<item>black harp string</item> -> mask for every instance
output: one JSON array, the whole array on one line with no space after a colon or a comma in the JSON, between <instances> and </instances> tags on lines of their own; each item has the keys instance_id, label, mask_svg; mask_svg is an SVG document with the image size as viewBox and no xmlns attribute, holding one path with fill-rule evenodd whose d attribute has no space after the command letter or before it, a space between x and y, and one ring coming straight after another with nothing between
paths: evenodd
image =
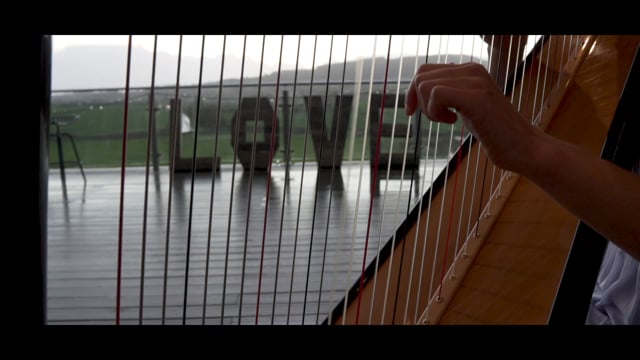
<instances>
[{"instance_id":1,"label":"black harp string","mask_svg":"<svg viewBox=\"0 0 640 360\"><path fill-rule=\"evenodd\" d=\"M206 319L207 300L208 292L208 284L210 265L211 242L211 238L213 226L213 208L216 179L216 172L219 166L218 161L218 146L220 129L221 117L223 80L225 61L227 35L223 35L223 40L221 56L221 63L217 102L216 125L213 149L214 153L212 163L212 176L210 197L209 206L209 215L206 252L204 285L203 298L202 325L205 325Z\"/></svg>"},{"instance_id":2,"label":"black harp string","mask_svg":"<svg viewBox=\"0 0 640 360\"><path fill-rule=\"evenodd\" d=\"M128 121L130 85L132 42L132 36L128 35L127 59L124 101L123 126L121 169L121 174L119 204L119 218L117 252L116 297L116 317L115 319L116 325L120 325L121 309L121 302L122 262L123 240L124 206L124 199L126 164L128 129Z\"/></svg>"},{"instance_id":3,"label":"black harp string","mask_svg":"<svg viewBox=\"0 0 640 360\"><path fill-rule=\"evenodd\" d=\"M344 121L341 116L342 110L344 91L344 86L346 74L347 56L348 52L349 36L346 34L345 45L345 53L343 61L342 75L340 93L338 100L337 113L332 115L338 120L333 124L333 140L332 165L329 186L329 195L326 226L325 229L325 238L324 242L322 263L321 267L319 288L318 303L316 314L316 324L319 324L319 318L321 311L322 290L323 284L326 261L327 249L327 245L329 241L329 228L331 213L334 185L334 177L336 170L336 159L338 131L340 128L340 122ZM327 93L325 97L325 111L328 104L328 90L330 77L328 76L327 79ZM333 34L332 36L332 48L333 46ZM341 171L338 167L337 171ZM330 74L328 69L328 75Z\"/></svg>"},{"instance_id":4,"label":"black harp string","mask_svg":"<svg viewBox=\"0 0 640 360\"><path fill-rule=\"evenodd\" d=\"M147 133L146 159L145 178L144 202L143 209L143 224L142 233L141 256L140 283L139 308L138 324L143 325L144 299L145 271L147 232L148 205L149 185L149 178L150 162L152 137L155 130L155 101L154 97L157 53L157 44L158 36L154 35L152 68L151 83L149 98L149 117Z\"/></svg>"},{"instance_id":5,"label":"black harp string","mask_svg":"<svg viewBox=\"0 0 640 360\"><path fill-rule=\"evenodd\" d=\"M196 100L196 107L193 151L192 155L190 193L187 238L185 261L184 285L183 296L182 324L185 326L186 322L188 299L189 272L190 268L192 231L193 219L193 207L195 188L195 177L197 169L196 164L197 158L198 138L200 118L200 111L202 84L202 78L204 62L204 53L206 36L202 34L202 40L199 69L199 76Z\"/></svg>"},{"instance_id":6,"label":"black harp string","mask_svg":"<svg viewBox=\"0 0 640 360\"><path fill-rule=\"evenodd\" d=\"M266 181L266 189L264 217L260 260L259 271L259 276L257 293L255 325L258 325L263 274L264 256L264 251L266 242L268 213L270 200L272 167L273 167L272 159L274 158L275 148L275 142L276 133L279 129L277 117L278 113L280 81L282 62L284 40L284 36L281 34L279 57L276 85L275 91L273 112L271 128L271 137L269 153L269 160ZM277 268L276 271L276 277L274 281L277 281ZM263 47L263 54L264 52L264 45Z\"/></svg>"},{"instance_id":7,"label":"black harp string","mask_svg":"<svg viewBox=\"0 0 640 360\"><path fill-rule=\"evenodd\" d=\"M244 288L246 273L246 260L248 248L251 211L252 210L251 205L253 185L253 181L255 173L255 160L257 148L257 133L259 117L261 105L262 74L264 59L264 52L266 35L263 35L261 50L261 56L257 90L257 98L254 116L255 125L253 127L253 133L250 164L249 171L249 176L247 200L247 205L243 251L239 301L238 318L238 323L241 325L244 294Z\"/></svg>"},{"instance_id":8,"label":"black harp string","mask_svg":"<svg viewBox=\"0 0 640 360\"><path fill-rule=\"evenodd\" d=\"M221 315L220 320L222 325L224 324L225 306L227 292L229 265L229 256L231 235L232 223L232 214L234 199L234 189L236 173L237 156L234 156L233 159L231 179L231 188L229 194L229 207L227 228L226 243L225 257L222 293L221 306ZM244 72L246 56L247 35L243 35L243 41L242 56L240 74L236 118L237 120L235 125L233 137L234 139L233 144L238 144L239 131L242 108L241 104L242 100L242 93L244 81ZM240 318L238 321L238 326L240 323Z\"/></svg>"},{"instance_id":9,"label":"black harp string","mask_svg":"<svg viewBox=\"0 0 640 360\"><path fill-rule=\"evenodd\" d=\"M311 272L311 266L317 214L319 187L316 181L313 205L312 218L309 249L307 260L307 267L303 307L303 324L306 317L306 311L308 296L309 281ZM327 108L328 104L331 69L331 65L333 50L334 37L332 34L330 38L329 57L327 68L327 72L324 101L320 139L321 139L318 155L318 164L321 161L323 152L327 113ZM321 278L320 282L319 293L321 293L322 287L322 271L320 274ZM325 240L324 253L326 256L326 242ZM324 271L324 255L323 260L322 270ZM318 167L318 175L322 170ZM329 221L329 217L327 217L327 224ZM318 317L316 317L316 322L317 324ZM311 98L308 102L311 103ZM318 308L320 304L318 303Z\"/></svg>"},{"instance_id":10,"label":"black harp string","mask_svg":"<svg viewBox=\"0 0 640 360\"><path fill-rule=\"evenodd\" d=\"M166 320L167 282L168 284L168 265L170 238L171 223L172 195L173 194L174 170L175 165L173 160L176 156L176 152L177 136L182 136L178 131L178 126L180 117L180 113L178 112L179 104L180 75L182 55L182 44L183 36L179 35L179 46L176 76L176 85L174 99L174 105L172 108L173 127L171 130L171 140L172 146L169 176L169 184L168 199L165 243L164 266L163 282L162 301L162 307L161 324L164 325Z\"/></svg>"},{"instance_id":11,"label":"black harp string","mask_svg":"<svg viewBox=\"0 0 640 360\"><path fill-rule=\"evenodd\" d=\"M301 167L300 186L298 201L296 224L294 241L297 243L299 235L300 221L300 216L302 203L304 179L304 173L306 166L306 160L307 146L309 134L309 127L311 114L310 109L310 104L313 92L313 87L315 71L316 54L318 35L314 35L314 43L309 88L309 98L307 108L307 121L305 125L305 132L303 144L303 155ZM293 257L290 284L289 301L287 317L286 323L289 324L291 312L291 308L294 280L294 275L296 256L294 251ZM302 316L302 324L304 324L305 313L303 311Z\"/></svg>"},{"instance_id":12,"label":"black harp string","mask_svg":"<svg viewBox=\"0 0 640 360\"><path fill-rule=\"evenodd\" d=\"M314 199L312 207L312 220L310 229L309 246L307 261L306 277L302 313L302 326L305 323L307 302L309 288L310 270L313 248L317 210L317 205L319 188L316 183L316 188L314 194ZM318 156L318 164L321 160L323 147L326 116L326 112L329 84L331 65L331 59L333 43L333 35L331 39L329 51L329 60L327 70L327 82L325 90L325 98L323 110L323 119L321 127L320 146ZM311 97L311 91L308 102L309 112L310 114L312 95ZM314 48L314 59L316 52Z\"/></svg>"},{"instance_id":13,"label":"black harp string","mask_svg":"<svg viewBox=\"0 0 640 360\"><path fill-rule=\"evenodd\" d=\"M291 137L293 126L293 118L297 88L298 68L299 64L300 48L301 35L298 35L298 39L296 55L296 60L291 103L291 107L289 110L289 127L284 131L288 131L289 136L286 137L285 156L285 179L283 189L283 197L280 215L280 222L275 271L275 276L272 307L271 324L274 324L277 295L279 274L281 257L282 239L284 224L286 197L289 191L289 184L290 180L288 176L289 158L288 150L291 148ZM293 250L294 258L297 245L297 241L294 242ZM284 103L283 106L287 106Z\"/></svg>"}]
</instances>

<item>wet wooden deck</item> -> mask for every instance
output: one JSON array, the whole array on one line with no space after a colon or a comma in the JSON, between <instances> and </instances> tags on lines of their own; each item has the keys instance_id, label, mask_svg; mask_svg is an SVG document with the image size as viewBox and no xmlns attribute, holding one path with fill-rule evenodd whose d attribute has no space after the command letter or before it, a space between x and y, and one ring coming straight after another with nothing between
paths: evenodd
<instances>
[{"instance_id":1,"label":"wet wooden deck","mask_svg":"<svg viewBox=\"0 0 640 360\"><path fill-rule=\"evenodd\" d=\"M371 176L369 166L345 163L339 172L320 171L313 165L291 164L287 181L285 166L274 166L268 183L266 172L249 173L225 164L214 178L210 172L176 173L172 181L165 166L147 176L145 167L127 168L125 175L122 219L121 324L267 324L320 324L357 279L363 267L363 256L367 247L367 265L390 238L418 198L419 186L425 188L445 162L430 160L421 164L418 177L411 188L411 171L404 172L406 178L379 182L380 193L375 196L369 217ZM63 196L59 170L54 168L50 172L48 193L47 316L48 324L115 324L116 318L121 181L120 168L86 169L88 185L84 186L78 169L67 169L67 200Z\"/></svg>"}]
</instances>

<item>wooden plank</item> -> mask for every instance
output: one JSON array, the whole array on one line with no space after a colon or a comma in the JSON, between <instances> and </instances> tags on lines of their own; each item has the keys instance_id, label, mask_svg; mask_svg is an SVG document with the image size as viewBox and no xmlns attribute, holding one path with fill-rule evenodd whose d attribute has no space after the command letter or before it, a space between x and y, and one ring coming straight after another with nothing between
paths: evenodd
<instances>
[{"instance_id":1,"label":"wooden plank","mask_svg":"<svg viewBox=\"0 0 640 360\"><path fill-rule=\"evenodd\" d=\"M375 197L372 215L369 220L369 168L365 167L361 174L359 164L343 163L339 176L334 176L334 184L318 175L318 170L307 163L303 174L301 165L291 166L288 187L285 193L284 168L274 168L271 180L264 249L262 245L266 204L266 177L258 172L251 183L241 169L222 165L218 174L197 173L194 179L193 205L190 212L191 174L175 173L170 220L167 215L169 172L164 167L159 170L156 187L153 172L149 180L145 256L144 323L160 323L168 220L170 225L167 292L167 323L181 323L184 292L187 244L190 230L189 280L187 313L190 323L201 323L205 271L210 218L212 225L209 253L207 323L237 323L242 283L242 323L254 324L260 280L260 323L272 323L273 291L277 292L273 323L302 323L302 307L306 310L305 323L321 322L358 277L363 261L366 229L370 225L371 233L366 258L370 261L377 253L379 244L386 242L404 216L409 200L416 201L417 192L410 193L409 180L397 181L393 187ZM72 169L67 172L68 202L63 202L57 170L52 169L49 179L47 290L48 294L48 324L109 324L115 321L116 287L119 214L120 169L87 169L88 187L83 190L81 180ZM144 214L145 168L127 168L125 177L121 316L124 323L137 323L140 292L140 279ZM225 284L225 320L220 319L222 295ZM212 180L215 184L212 215L210 206ZM233 170L237 172L235 182L231 183ZM362 180L367 186L358 186ZM292 304L289 310L289 292Z\"/></svg>"}]
</instances>

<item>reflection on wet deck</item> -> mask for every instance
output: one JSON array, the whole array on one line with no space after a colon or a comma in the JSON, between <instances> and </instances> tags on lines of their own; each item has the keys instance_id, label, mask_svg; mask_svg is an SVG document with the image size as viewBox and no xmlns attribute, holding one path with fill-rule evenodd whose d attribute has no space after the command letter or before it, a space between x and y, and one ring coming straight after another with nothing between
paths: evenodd
<instances>
[{"instance_id":1,"label":"reflection on wet deck","mask_svg":"<svg viewBox=\"0 0 640 360\"><path fill-rule=\"evenodd\" d=\"M121 323L160 324L164 316L166 324L196 324L223 324L320 324L358 278L364 262L368 263L388 240L427 187L433 173L437 174L445 162L431 160L414 174L408 169L404 175L377 182L379 193L370 200L371 180L370 167L345 163L339 171L321 170L314 166L291 165L287 176L284 166L275 166L268 180L266 172L251 172L225 165L214 178L210 173L176 173L172 181L166 168L149 174L148 183L145 168L128 168L125 174L122 241ZM67 202L63 196L58 169L52 169L49 180L48 229L47 317L49 324L114 324L116 316L118 243L119 239L121 177L119 168L86 170L87 185L84 189L81 176L72 169L67 170ZM382 169L379 176L386 179L387 173ZM169 182L173 190L169 197Z\"/></svg>"}]
</instances>

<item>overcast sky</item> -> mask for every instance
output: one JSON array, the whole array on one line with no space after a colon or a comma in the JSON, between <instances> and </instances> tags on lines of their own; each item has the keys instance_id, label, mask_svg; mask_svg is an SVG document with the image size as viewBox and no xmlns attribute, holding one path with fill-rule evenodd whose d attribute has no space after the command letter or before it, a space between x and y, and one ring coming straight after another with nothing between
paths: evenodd
<instances>
[{"instance_id":1,"label":"overcast sky","mask_svg":"<svg viewBox=\"0 0 640 360\"><path fill-rule=\"evenodd\" d=\"M301 35L300 40L300 48L298 53L298 35L248 35L230 35L226 37L225 59L231 59L237 63L245 55L247 63L254 67L245 69L245 76L256 76L259 72L259 64L263 63L263 74L277 71L280 59L282 59L282 69L294 69L297 60L301 69L310 69L314 63L314 52L316 66L328 64L330 57L332 63L341 62L345 59L350 60L380 56L386 57L390 47L391 57L424 55L442 53L472 55L479 58L486 58L486 46L478 35L420 35L353 35L349 36L343 35ZM106 70L118 66L120 72L124 73L126 66L126 50L129 40L129 35L53 35L53 89L68 88L87 88L123 86L124 76ZM202 51L202 35L183 35L182 40L182 58L199 59L202 53L206 60L218 58L222 55L224 35L206 35L204 53ZM168 55L177 58L180 48L178 35L158 35L157 40L158 55ZM133 49L145 50L137 53L153 54L154 35L135 35L131 37ZM132 60L132 72L145 72L145 79L151 78L146 73L150 71L151 56L143 61L136 59ZM116 56L97 51L97 46L112 49L119 49ZM198 61L190 61L191 67L197 68ZM157 71L172 73L169 69L161 69ZM229 74L229 77L238 77L238 74ZM217 71L211 70L210 77ZM87 49L87 53L83 53L81 49ZM195 82L193 76L188 81Z\"/></svg>"},{"instance_id":2,"label":"overcast sky","mask_svg":"<svg viewBox=\"0 0 640 360\"><path fill-rule=\"evenodd\" d=\"M410 36L391 36L391 55L398 56L402 53L426 53L428 43L432 53L437 49L449 48L450 53L481 53L482 42L477 35L427 36L408 35ZM390 35L349 35L348 60L372 56L375 44L376 56L387 56ZM277 66L280 55L280 44L283 37L279 35L247 35L246 54L255 61L260 61L263 39L264 37L264 63ZM129 35L53 35L53 52L72 45L128 45ZM183 35L182 56L200 57L202 51L202 35ZM300 63L302 67L309 68L313 61L314 35L301 35ZM284 35L282 60L291 65L295 65L298 35ZM174 55L179 53L179 35L158 35L158 50ZM222 51L223 35L206 35L204 56L212 58L219 55ZM332 35L319 35L316 50L316 63L327 63ZM228 35L226 45L226 52L241 57L243 51L244 35ZM334 34L332 58L343 60L347 36ZM141 47L153 51L154 35L133 35L131 45Z\"/></svg>"}]
</instances>

